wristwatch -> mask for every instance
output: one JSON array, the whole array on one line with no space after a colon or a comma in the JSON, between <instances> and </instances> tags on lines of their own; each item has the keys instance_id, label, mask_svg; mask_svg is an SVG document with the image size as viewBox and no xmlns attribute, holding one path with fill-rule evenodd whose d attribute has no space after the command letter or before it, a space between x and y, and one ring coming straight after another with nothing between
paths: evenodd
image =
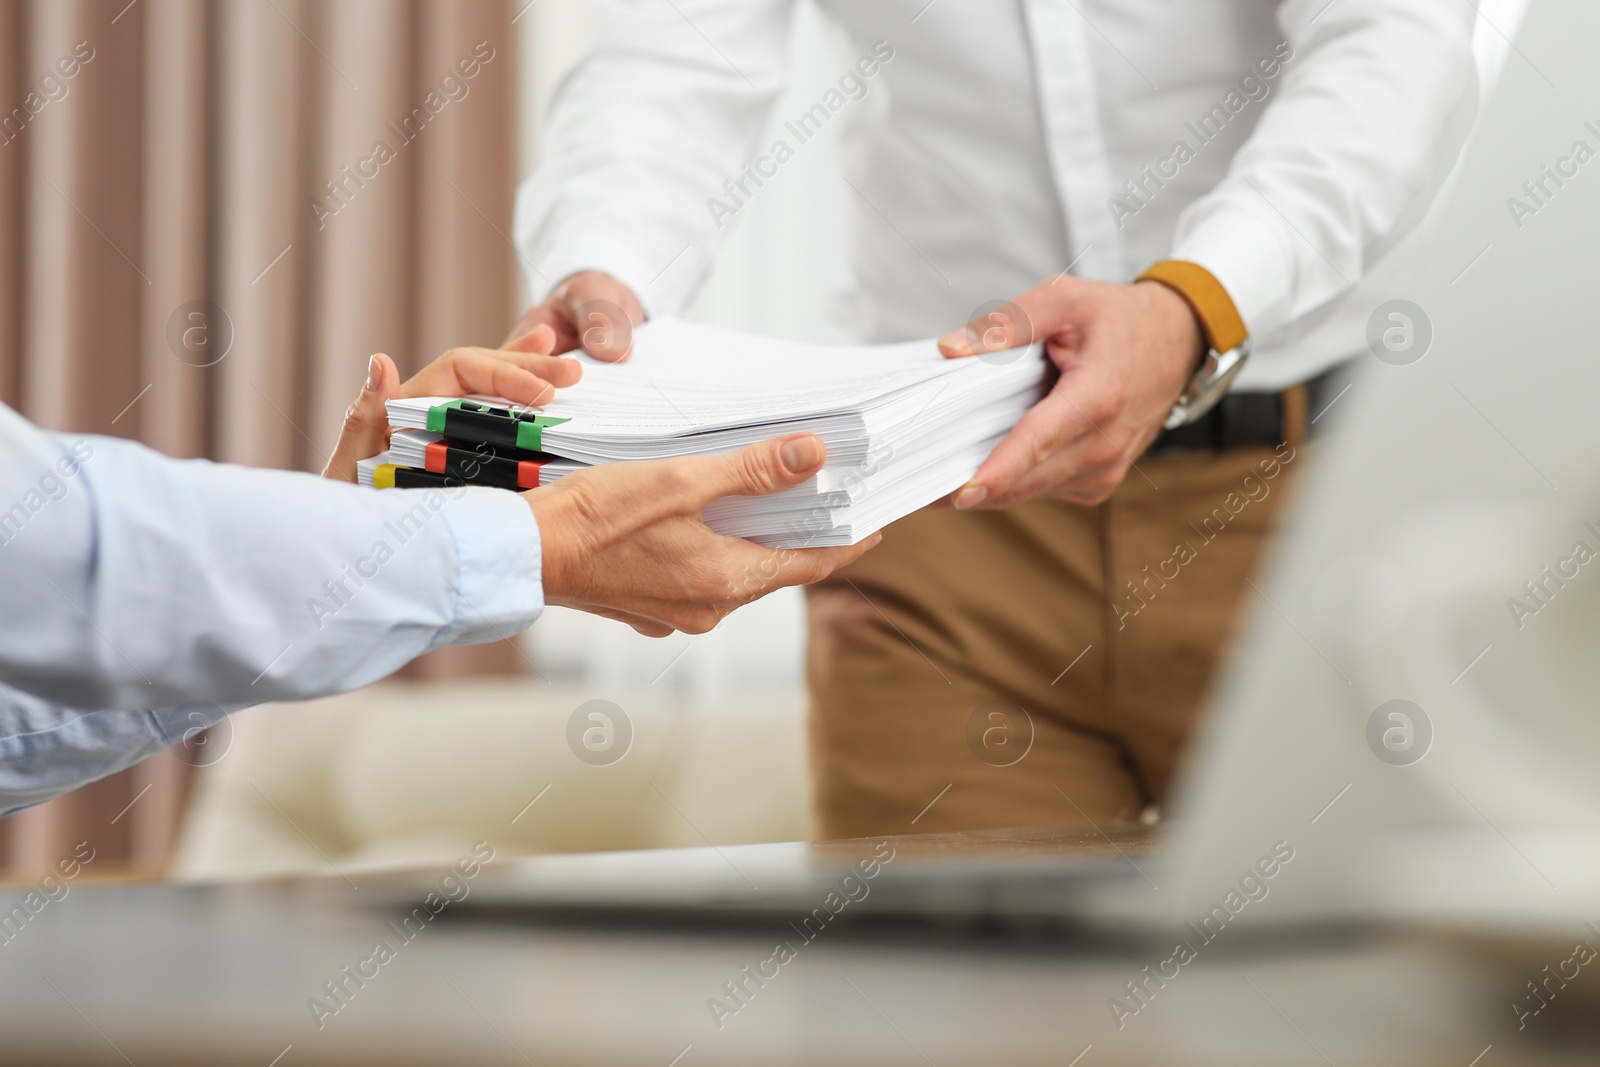
<instances>
[{"instance_id":1,"label":"wristwatch","mask_svg":"<svg viewBox=\"0 0 1600 1067\"><path fill-rule=\"evenodd\" d=\"M1242 318L1225 288L1208 270L1195 263L1179 260L1164 260L1144 271L1135 281L1156 281L1178 294L1188 304L1198 320L1207 346L1198 368L1189 380L1163 423L1163 429L1173 429L1196 421L1220 401L1242 369L1250 353L1250 339Z\"/></svg>"}]
</instances>

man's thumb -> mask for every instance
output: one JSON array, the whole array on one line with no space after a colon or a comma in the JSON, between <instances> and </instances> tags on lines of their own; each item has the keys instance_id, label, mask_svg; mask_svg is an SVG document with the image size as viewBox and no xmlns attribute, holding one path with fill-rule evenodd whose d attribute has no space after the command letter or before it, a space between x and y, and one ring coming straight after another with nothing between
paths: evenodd
<instances>
[{"instance_id":1,"label":"man's thumb","mask_svg":"<svg viewBox=\"0 0 1600 1067\"><path fill-rule=\"evenodd\" d=\"M967 324L941 337L939 343L940 352L948 358L984 355L1029 345L1041 339L1055 328L1048 313L1052 307L1039 286L1014 300L984 305Z\"/></svg>"}]
</instances>

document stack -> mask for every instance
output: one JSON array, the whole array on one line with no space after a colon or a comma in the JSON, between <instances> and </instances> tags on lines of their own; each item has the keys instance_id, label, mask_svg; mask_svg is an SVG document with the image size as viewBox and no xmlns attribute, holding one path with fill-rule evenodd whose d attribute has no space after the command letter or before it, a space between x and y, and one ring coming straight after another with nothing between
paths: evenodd
<instances>
[{"instance_id":1,"label":"document stack","mask_svg":"<svg viewBox=\"0 0 1600 1067\"><path fill-rule=\"evenodd\" d=\"M703 519L716 531L775 547L848 546L959 488L1048 386L1049 367L1038 345L977 357L945 360L932 340L890 345L842 347L801 344L663 318L636 328L630 358L612 365L585 358L583 379L540 409L518 407L493 398L419 398L388 401L389 422L395 428L389 453L362 463L362 482L382 488L469 483L527 490L592 464L730 453L752 443L802 432L822 437L829 455L822 470L803 484L767 496L722 498L703 509Z\"/></svg>"}]
</instances>

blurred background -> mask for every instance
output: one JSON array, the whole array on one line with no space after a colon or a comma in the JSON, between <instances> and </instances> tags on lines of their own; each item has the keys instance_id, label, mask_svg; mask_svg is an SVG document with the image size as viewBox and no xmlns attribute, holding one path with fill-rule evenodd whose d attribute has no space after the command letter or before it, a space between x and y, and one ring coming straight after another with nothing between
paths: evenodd
<instances>
[{"instance_id":1,"label":"blurred background","mask_svg":"<svg viewBox=\"0 0 1600 1067\"><path fill-rule=\"evenodd\" d=\"M510 233L514 188L537 163L540 116L599 26L594 0L0 0L0 397L46 428L135 438L171 455L318 471L373 351L389 352L407 374L455 344L497 345L526 301ZM371 691L297 708L256 710L131 769L0 823L0 874L26 876L91 840L108 871L157 876L171 869L195 877L423 861L484 836L510 851L717 843L806 835L801 595L788 590L737 613L711 634L651 641L616 623L555 608L518 642L439 652ZM833 148L821 138L741 213L690 317L809 341L843 340L829 313L843 278ZM566 720L591 699L606 699L627 718L627 745L605 766L572 758ZM789 105L814 98L834 75L827 32L805 4L798 10Z\"/></svg>"}]
</instances>

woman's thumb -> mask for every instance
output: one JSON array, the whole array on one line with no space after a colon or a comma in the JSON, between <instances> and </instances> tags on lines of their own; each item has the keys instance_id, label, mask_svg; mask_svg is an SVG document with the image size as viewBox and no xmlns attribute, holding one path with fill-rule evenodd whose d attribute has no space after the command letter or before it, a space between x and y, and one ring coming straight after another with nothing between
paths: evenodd
<instances>
[{"instance_id":1,"label":"woman's thumb","mask_svg":"<svg viewBox=\"0 0 1600 1067\"><path fill-rule=\"evenodd\" d=\"M323 472L324 477L353 482L357 481L357 464L359 460L375 456L388 448L389 430L385 401L395 396L400 388L398 368L386 354L373 354L369 362L367 379L360 395L347 410L340 437L334 452Z\"/></svg>"},{"instance_id":2,"label":"woman's thumb","mask_svg":"<svg viewBox=\"0 0 1600 1067\"><path fill-rule=\"evenodd\" d=\"M723 457L719 466L710 467L716 474L702 492L706 502L728 495L765 495L799 484L814 474L823 465L826 455L825 443L815 435L805 434L751 445L730 456Z\"/></svg>"}]
</instances>

